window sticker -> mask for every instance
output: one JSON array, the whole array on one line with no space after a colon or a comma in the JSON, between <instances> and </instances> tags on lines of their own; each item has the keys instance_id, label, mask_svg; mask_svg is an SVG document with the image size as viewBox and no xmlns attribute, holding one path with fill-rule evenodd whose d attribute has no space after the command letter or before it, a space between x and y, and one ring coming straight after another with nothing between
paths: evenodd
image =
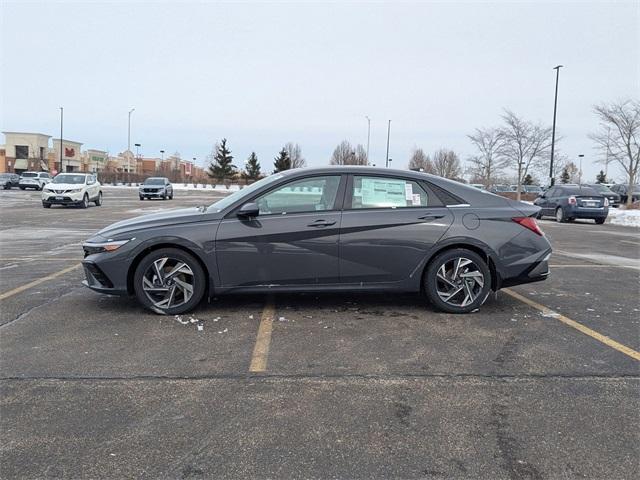
<instances>
[{"instance_id":1,"label":"window sticker","mask_svg":"<svg viewBox=\"0 0 640 480\"><path fill-rule=\"evenodd\" d=\"M362 178L361 183L361 192L362 204L367 206L382 207L402 207L406 206L406 193L404 180L398 180L371 178Z\"/></svg>"},{"instance_id":2,"label":"window sticker","mask_svg":"<svg viewBox=\"0 0 640 480\"><path fill-rule=\"evenodd\" d=\"M409 201L411 201L413 197L413 187L412 183L407 183L409 182L405 183L405 199Z\"/></svg>"},{"instance_id":3,"label":"window sticker","mask_svg":"<svg viewBox=\"0 0 640 480\"><path fill-rule=\"evenodd\" d=\"M412 205L415 206L421 206L421 198L420 194L413 194L412 197Z\"/></svg>"}]
</instances>

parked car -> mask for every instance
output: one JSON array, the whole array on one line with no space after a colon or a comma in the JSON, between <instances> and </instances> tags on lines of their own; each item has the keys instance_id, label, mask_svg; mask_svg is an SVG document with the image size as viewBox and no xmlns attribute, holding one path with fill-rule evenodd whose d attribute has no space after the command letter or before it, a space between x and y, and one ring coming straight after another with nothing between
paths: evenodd
<instances>
[{"instance_id":1,"label":"parked car","mask_svg":"<svg viewBox=\"0 0 640 480\"><path fill-rule=\"evenodd\" d=\"M19 185L20 175L13 173L2 173L0 176L0 185L5 189L10 189L13 187L18 187Z\"/></svg>"},{"instance_id":2,"label":"parked car","mask_svg":"<svg viewBox=\"0 0 640 480\"><path fill-rule=\"evenodd\" d=\"M513 192L514 191L510 185L495 185L491 187L489 191L496 194L501 193Z\"/></svg>"},{"instance_id":3,"label":"parked car","mask_svg":"<svg viewBox=\"0 0 640 480\"><path fill-rule=\"evenodd\" d=\"M18 185L21 190L25 190L26 188L30 188L38 190L42 190L44 186L52 180L48 172L23 172L20 176Z\"/></svg>"},{"instance_id":4,"label":"parked car","mask_svg":"<svg viewBox=\"0 0 640 480\"><path fill-rule=\"evenodd\" d=\"M611 187L612 191L620 195L620 204L626 204L627 202L629 189L628 185L616 184ZM631 195L632 199L632 203L640 200L640 184L634 184Z\"/></svg>"},{"instance_id":5,"label":"parked car","mask_svg":"<svg viewBox=\"0 0 640 480\"><path fill-rule=\"evenodd\" d=\"M94 202L96 206L101 206L103 199L102 187L94 174L76 173L62 173L54 177L51 183L47 184L42 191L42 203L44 208L49 208L53 205L63 205L67 206L74 205L87 209L89 202Z\"/></svg>"},{"instance_id":6,"label":"parked car","mask_svg":"<svg viewBox=\"0 0 640 480\"><path fill-rule=\"evenodd\" d=\"M590 187L582 186L557 185L552 187L534 201L534 205L541 207L537 218L545 216L554 216L559 223L576 220L576 218L585 219L593 219L598 224L603 224L608 216L609 203L608 199L598 192Z\"/></svg>"},{"instance_id":7,"label":"parked car","mask_svg":"<svg viewBox=\"0 0 640 480\"><path fill-rule=\"evenodd\" d=\"M609 188L603 184L587 184L586 187L592 188L608 199L610 206L616 207L620 205L620 195L614 192Z\"/></svg>"},{"instance_id":8,"label":"parked car","mask_svg":"<svg viewBox=\"0 0 640 480\"><path fill-rule=\"evenodd\" d=\"M162 177L150 177L145 180L143 184L139 186L139 196L140 200L155 198L160 198L164 200L169 199L173 199L173 187L168 178Z\"/></svg>"},{"instance_id":9,"label":"parked car","mask_svg":"<svg viewBox=\"0 0 640 480\"><path fill-rule=\"evenodd\" d=\"M470 186L480 190L485 190L486 192L486 188L484 184L474 183L473 184L469 184Z\"/></svg>"},{"instance_id":10,"label":"parked car","mask_svg":"<svg viewBox=\"0 0 640 480\"><path fill-rule=\"evenodd\" d=\"M467 313L479 308L493 289L546 279L551 246L534 220L540 208L487 193L461 183L414 171L347 166L288 170L266 177L210 205L163 212L122 221L105 228L83 243L86 286L100 293L135 295L141 304L156 313L173 315L191 310L205 297L227 293L357 291L424 292L436 308L451 313Z\"/></svg>"}]
</instances>

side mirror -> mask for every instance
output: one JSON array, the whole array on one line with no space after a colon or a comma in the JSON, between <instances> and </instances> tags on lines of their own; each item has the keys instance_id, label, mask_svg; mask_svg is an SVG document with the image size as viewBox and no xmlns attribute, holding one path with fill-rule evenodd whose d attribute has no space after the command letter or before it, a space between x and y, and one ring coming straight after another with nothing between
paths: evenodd
<instances>
[{"instance_id":1,"label":"side mirror","mask_svg":"<svg viewBox=\"0 0 640 480\"><path fill-rule=\"evenodd\" d=\"M259 215L259 206L255 203L251 202L243 205L237 213L237 216L242 218L255 217Z\"/></svg>"}]
</instances>

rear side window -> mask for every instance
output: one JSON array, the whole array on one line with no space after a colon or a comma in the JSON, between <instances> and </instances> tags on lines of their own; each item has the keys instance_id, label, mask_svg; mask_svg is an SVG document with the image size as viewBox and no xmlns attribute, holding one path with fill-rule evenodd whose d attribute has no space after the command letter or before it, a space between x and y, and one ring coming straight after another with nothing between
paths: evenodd
<instances>
[{"instance_id":1,"label":"rear side window","mask_svg":"<svg viewBox=\"0 0 640 480\"><path fill-rule=\"evenodd\" d=\"M351 209L386 208L398 208L425 207L429 205L429 197L427 193L417 182L406 179L383 177L354 176L353 180Z\"/></svg>"}]
</instances>

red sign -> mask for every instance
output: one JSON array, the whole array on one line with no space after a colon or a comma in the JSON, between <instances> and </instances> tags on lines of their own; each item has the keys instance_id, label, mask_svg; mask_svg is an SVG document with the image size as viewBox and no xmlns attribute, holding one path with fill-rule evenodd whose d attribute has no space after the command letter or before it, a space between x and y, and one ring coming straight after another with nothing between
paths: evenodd
<instances>
[{"instance_id":1,"label":"red sign","mask_svg":"<svg viewBox=\"0 0 640 480\"><path fill-rule=\"evenodd\" d=\"M190 176L191 174L192 164L188 162L187 162L185 166L185 175Z\"/></svg>"},{"instance_id":2,"label":"red sign","mask_svg":"<svg viewBox=\"0 0 640 480\"><path fill-rule=\"evenodd\" d=\"M75 149L73 148L69 148L65 147L65 157L69 158L75 156Z\"/></svg>"}]
</instances>

